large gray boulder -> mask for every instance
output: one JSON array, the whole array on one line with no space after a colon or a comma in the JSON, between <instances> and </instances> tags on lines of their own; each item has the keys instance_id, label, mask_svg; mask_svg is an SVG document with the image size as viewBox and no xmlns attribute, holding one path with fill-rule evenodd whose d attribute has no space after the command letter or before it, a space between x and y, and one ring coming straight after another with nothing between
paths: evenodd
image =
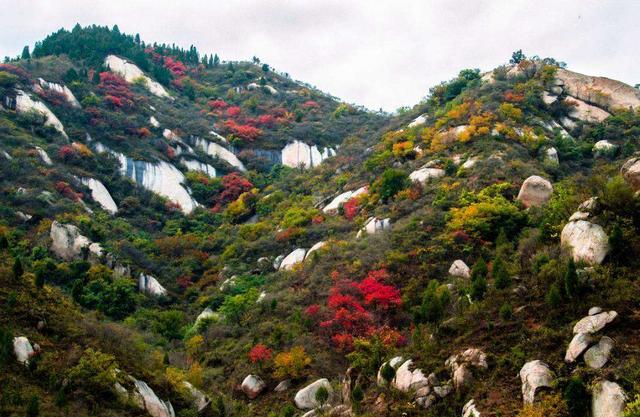
<instances>
[{"instance_id":1,"label":"large gray boulder","mask_svg":"<svg viewBox=\"0 0 640 417\"><path fill-rule=\"evenodd\" d=\"M450 275L467 279L470 278L470 269L463 260L458 259L453 262L448 271Z\"/></svg>"},{"instance_id":2,"label":"large gray boulder","mask_svg":"<svg viewBox=\"0 0 640 417\"><path fill-rule=\"evenodd\" d=\"M401 391L406 392L412 390L416 390L429 384L427 378L424 374L421 369L412 369L413 364L412 360L408 360L396 369L396 374L394 379L392 382L392 386Z\"/></svg>"},{"instance_id":3,"label":"large gray boulder","mask_svg":"<svg viewBox=\"0 0 640 417\"><path fill-rule=\"evenodd\" d=\"M518 194L517 199L521 201L524 206L528 208L533 206L538 207L544 205L550 198L553 191L553 186L549 181L539 176L534 175L529 177L524 181Z\"/></svg>"},{"instance_id":4,"label":"large gray boulder","mask_svg":"<svg viewBox=\"0 0 640 417\"><path fill-rule=\"evenodd\" d=\"M380 367L378 371L377 378L377 382L379 386L385 386L387 382L385 380L382 376L382 370L384 366L388 363L393 369L397 371L398 368L403 364L405 360L402 356L396 356L388 361L384 362Z\"/></svg>"},{"instance_id":5,"label":"large gray boulder","mask_svg":"<svg viewBox=\"0 0 640 417\"><path fill-rule=\"evenodd\" d=\"M592 417L620 417L624 409L627 396L621 387L616 383L605 380L596 384L593 389L592 396Z\"/></svg>"},{"instance_id":6,"label":"large gray boulder","mask_svg":"<svg viewBox=\"0 0 640 417\"><path fill-rule=\"evenodd\" d=\"M544 387L551 388L554 377L554 374L551 370L548 365L540 360L532 360L534 361L527 362L521 369L519 374L521 379L523 400L525 404L532 404L539 389Z\"/></svg>"},{"instance_id":7,"label":"large gray boulder","mask_svg":"<svg viewBox=\"0 0 640 417\"><path fill-rule=\"evenodd\" d=\"M13 348L14 354L18 362L28 366L29 360L34 353L34 350L28 338L23 336L14 337L13 342Z\"/></svg>"},{"instance_id":8,"label":"large gray boulder","mask_svg":"<svg viewBox=\"0 0 640 417\"><path fill-rule=\"evenodd\" d=\"M574 261L579 262L584 262L588 264L599 264L603 261L609 250L608 237L601 226L585 220L572 221L566 224L561 233L561 244L569 249Z\"/></svg>"},{"instance_id":9,"label":"large gray boulder","mask_svg":"<svg viewBox=\"0 0 640 417\"><path fill-rule=\"evenodd\" d=\"M633 87L622 82L604 77L589 76L564 69L559 69L556 73L556 78L562 82L561 87L567 94L587 102L611 111L615 109L635 109L640 108L640 91Z\"/></svg>"},{"instance_id":10,"label":"large gray boulder","mask_svg":"<svg viewBox=\"0 0 640 417\"><path fill-rule=\"evenodd\" d=\"M628 160L624 163L621 169L621 173L624 178L635 191L640 191L640 157L636 157Z\"/></svg>"},{"instance_id":11,"label":"large gray boulder","mask_svg":"<svg viewBox=\"0 0 640 417\"><path fill-rule=\"evenodd\" d=\"M329 382L326 378L322 378L308 385L304 388L297 392L294 398L295 405L300 409L311 409L319 407L321 405L316 400L316 393L320 387L324 387L328 391L329 395L328 404L332 403L334 399L334 391Z\"/></svg>"},{"instance_id":12,"label":"large gray boulder","mask_svg":"<svg viewBox=\"0 0 640 417\"><path fill-rule=\"evenodd\" d=\"M569 363L576 361L581 354L588 348L593 341L593 339L589 333L576 333L572 339L566 351L565 357L565 361Z\"/></svg>"},{"instance_id":13,"label":"large gray boulder","mask_svg":"<svg viewBox=\"0 0 640 417\"><path fill-rule=\"evenodd\" d=\"M103 254L103 250L100 244L91 242L91 240L80 234L79 230L76 226L69 224L63 224L53 220L50 232L50 237L52 240L51 250L59 257L66 261L76 260L80 258L84 249L88 250L89 254L91 258L98 258Z\"/></svg>"},{"instance_id":14,"label":"large gray boulder","mask_svg":"<svg viewBox=\"0 0 640 417\"><path fill-rule=\"evenodd\" d=\"M250 374L243 380L241 387L242 391L246 394L249 399L254 399L266 388L266 384L264 382L259 376Z\"/></svg>"},{"instance_id":15,"label":"large gray boulder","mask_svg":"<svg viewBox=\"0 0 640 417\"><path fill-rule=\"evenodd\" d=\"M601 330L610 323L614 321L618 316L617 312L612 310L608 312L603 312L596 314L587 316L578 321L574 326L573 331L574 334L583 333L587 333L591 334L596 333Z\"/></svg>"},{"instance_id":16,"label":"large gray boulder","mask_svg":"<svg viewBox=\"0 0 640 417\"><path fill-rule=\"evenodd\" d=\"M470 348L459 354L453 355L446 360L445 365L450 368L452 376L453 387L457 390L459 390L470 383L473 379L473 375L471 368L488 369L487 356L482 350L475 348Z\"/></svg>"},{"instance_id":17,"label":"large gray boulder","mask_svg":"<svg viewBox=\"0 0 640 417\"><path fill-rule=\"evenodd\" d=\"M134 401L140 408L144 409L153 417L175 417L175 412L170 402L161 400L155 393L144 381L136 380L134 378Z\"/></svg>"},{"instance_id":18,"label":"large gray boulder","mask_svg":"<svg viewBox=\"0 0 640 417\"><path fill-rule=\"evenodd\" d=\"M142 273L140 273L138 281L138 287L139 291L148 295L153 296L163 296L167 294L167 290L163 287L155 277Z\"/></svg>"},{"instance_id":19,"label":"large gray boulder","mask_svg":"<svg viewBox=\"0 0 640 417\"><path fill-rule=\"evenodd\" d=\"M304 260L307 250L303 248L298 248L293 251L286 256L282 261L279 266L279 270L289 270L293 269L295 265L300 263Z\"/></svg>"},{"instance_id":20,"label":"large gray boulder","mask_svg":"<svg viewBox=\"0 0 640 417\"><path fill-rule=\"evenodd\" d=\"M381 232L386 231L391 229L391 222L389 218L381 219L374 217L370 217L367 221L365 225L357 234L357 238L361 237L365 234L370 234L368 235L376 234Z\"/></svg>"},{"instance_id":21,"label":"large gray boulder","mask_svg":"<svg viewBox=\"0 0 640 417\"><path fill-rule=\"evenodd\" d=\"M614 340L607 336L603 336L598 343L590 348L585 352L584 357L585 362L590 368L597 369L601 368L608 362L609 358L614 346Z\"/></svg>"}]
</instances>

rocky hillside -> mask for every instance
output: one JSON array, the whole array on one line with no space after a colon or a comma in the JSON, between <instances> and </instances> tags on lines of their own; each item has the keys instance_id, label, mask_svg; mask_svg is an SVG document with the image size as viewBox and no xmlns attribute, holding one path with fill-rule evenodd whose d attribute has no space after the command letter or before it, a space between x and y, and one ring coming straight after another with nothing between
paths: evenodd
<instances>
[{"instance_id":1,"label":"rocky hillside","mask_svg":"<svg viewBox=\"0 0 640 417\"><path fill-rule=\"evenodd\" d=\"M84 416L402 416L636 416L640 407L639 273L640 91L617 81L574 73L553 59L513 57L511 63L484 74L469 68L430 90L423 102L396 115L377 114L340 101L258 62L225 62L216 57L167 45L147 44L114 28L91 27L53 33L20 59L0 65L0 252L0 411L1 415Z\"/></svg>"}]
</instances>

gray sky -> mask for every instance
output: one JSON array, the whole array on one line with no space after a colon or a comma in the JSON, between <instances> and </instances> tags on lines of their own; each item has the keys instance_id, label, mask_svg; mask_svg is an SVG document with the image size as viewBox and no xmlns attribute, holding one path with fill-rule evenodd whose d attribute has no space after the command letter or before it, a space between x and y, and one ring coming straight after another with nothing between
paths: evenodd
<instances>
[{"instance_id":1,"label":"gray sky","mask_svg":"<svg viewBox=\"0 0 640 417\"><path fill-rule=\"evenodd\" d=\"M289 72L293 78L305 81L345 100L375 109L395 110L399 106L416 104L438 82L452 78L462 68L477 67L484 71L506 62L513 51L522 48L527 55L550 56L568 63L570 69L592 75L603 75L632 84L640 83L640 55L637 50L640 39L640 0L384 0L263 0L156 0L150 1L124 0L0 0L0 56L19 54L26 43L33 47L34 42L62 27L69 29L76 24L118 25L126 33L140 33L142 40L172 43L187 47L193 43L202 53L217 52L223 60L249 59L255 55L279 70Z\"/></svg>"}]
</instances>

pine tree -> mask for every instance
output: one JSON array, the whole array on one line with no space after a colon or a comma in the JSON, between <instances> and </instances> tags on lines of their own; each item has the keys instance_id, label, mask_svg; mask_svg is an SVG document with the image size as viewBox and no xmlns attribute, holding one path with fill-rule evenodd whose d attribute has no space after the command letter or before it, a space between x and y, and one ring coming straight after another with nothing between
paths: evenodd
<instances>
[{"instance_id":1,"label":"pine tree","mask_svg":"<svg viewBox=\"0 0 640 417\"><path fill-rule=\"evenodd\" d=\"M9 245L8 240L4 234L0 235L0 250L2 250L7 249Z\"/></svg>"},{"instance_id":2,"label":"pine tree","mask_svg":"<svg viewBox=\"0 0 640 417\"><path fill-rule=\"evenodd\" d=\"M619 223L616 223L612 230L609 238L609 242L611 257L615 259L620 259L625 252L624 248L625 244L622 229Z\"/></svg>"},{"instance_id":3,"label":"pine tree","mask_svg":"<svg viewBox=\"0 0 640 417\"><path fill-rule=\"evenodd\" d=\"M546 296L546 301L549 306L553 308L558 308L560 305L562 301L562 297L559 289L556 283L552 284Z\"/></svg>"},{"instance_id":4,"label":"pine tree","mask_svg":"<svg viewBox=\"0 0 640 417\"><path fill-rule=\"evenodd\" d=\"M472 269L471 276L472 281L477 279L480 278L485 278L488 272L488 268L486 263L482 257L481 256Z\"/></svg>"},{"instance_id":5,"label":"pine tree","mask_svg":"<svg viewBox=\"0 0 640 417\"><path fill-rule=\"evenodd\" d=\"M381 375L383 379L388 383L389 385L395 376L396 372L394 368L387 362L386 361L381 370Z\"/></svg>"},{"instance_id":6,"label":"pine tree","mask_svg":"<svg viewBox=\"0 0 640 417\"><path fill-rule=\"evenodd\" d=\"M218 66L220 62L220 60L217 54L215 54L213 60L212 65L214 66Z\"/></svg>"},{"instance_id":7,"label":"pine tree","mask_svg":"<svg viewBox=\"0 0 640 417\"><path fill-rule=\"evenodd\" d=\"M27 45L28 46L24 46L21 56L21 59L26 60L30 59L31 57L30 51L29 50L29 46Z\"/></svg>"},{"instance_id":8,"label":"pine tree","mask_svg":"<svg viewBox=\"0 0 640 417\"><path fill-rule=\"evenodd\" d=\"M578 277L574 260L570 258L567 265L567 268L564 279L564 286L567 297L572 298L577 295L578 287Z\"/></svg>"},{"instance_id":9,"label":"pine tree","mask_svg":"<svg viewBox=\"0 0 640 417\"><path fill-rule=\"evenodd\" d=\"M13 273L14 279L18 280L20 278L23 276L24 272L23 266L20 258L16 257L14 260L13 267Z\"/></svg>"},{"instance_id":10,"label":"pine tree","mask_svg":"<svg viewBox=\"0 0 640 417\"><path fill-rule=\"evenodd\" d=\"M221 396L218 396L216 400L215 408L214 412L215 412L216 417L226 417L226 407L223 400Z\"/></svg>"},{"instance_id":11,"label":"pine tree","mask_svg":"<svg viewBox=\"0 0 640 417\"><path fill-rule=\"evenodd\" d=\"M494 280L494 284L497 289L502 289L506 288L511 285L511 278L500 256L497 256L494 260L493 265L492 276Z\"/></svg>"},{"instance_id":12,"label":"pine tree","mask_svg":"<svg viewBox=\"0 0 640 417\"><path fill-rule=\"evenodd\" d=\"M364 398L364 394L362 389L359 384L356 384L351 393L351 398L353 402L354 410L354 411L358 412L360 408L361 403Z\"/></svg>"},{"instance_id":13,"label":"pine tree","mask_svg":"<svg viewBox=\"0 0 640 417\"><path fill-rule=\"evenodd\" d=\"M26 416L29 417L38 417L40 413L40 402L38 397L34 395L34 396L31 397L27 406L26 412Z\"/></svg>"}]
</instances>

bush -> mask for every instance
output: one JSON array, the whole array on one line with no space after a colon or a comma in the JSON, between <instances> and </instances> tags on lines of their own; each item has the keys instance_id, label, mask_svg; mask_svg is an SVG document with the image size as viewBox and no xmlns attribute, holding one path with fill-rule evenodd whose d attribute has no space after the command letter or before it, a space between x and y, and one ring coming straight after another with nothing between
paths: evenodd
<instances>
[{"instance_id":1,"label":"bush","mask_svg":"<svg viewBox=\"0 0 640 417\"><path fill-rule=\"evenodd\" d=\"M501 258L502 257L497 256L494 260L493 265L492 276L494 280L494 284L497 289L502 289L506 288L511 285L511 278L505 267L504 263Z\"/></svg>"},{"instance_id":2,"label":"bush","mask_svg":"<svg viewBox=\"0 0 640 417\"><path fill-rule=\"evenodd\" d=\"M546 296L546 301L549 306L555 309L559 307L560 306L562 301L562 297L557 285L555 283L553 284L552 284Z\"/></svg>"},{"instance_id":3,"label":"bush","mask_svg":"<svg viewBox=\"0 0 640 417\"><path fill-rule=\"evenodd\" d=\"M315 394L315 399L318 404L321 409L327 401L329 397L329 393L327 389L324 385L321 385L317 390Z\"/></svg>"},{"instance_id":4,"label":"bush","mask_svg":"<svg viewBox=\"0 0 640 417\"><path fill-rule=\"evenodd\" d=\"M578 291L578 285L579 285L575 262L574 262L572 258L568 260L567 269L564 278L564 287L566 295L570 298L572 298L577 295Z\"/></svg>"},{"instance_id":5,"label":"bush","mask_svg":"<svg viewBox=\"0 0 640 417\"><path fill-rule=\"evenodd\" d=\"M117 381L117 369L119 368L114 356L100 352L91 348L86 348L77 364L68 371L67 376L71 382L75 387L80 388L87 392L101 392L103 393L110 392Z\"/></svg>"},{"instance_id":6,"label":"bush","mask_svg":"<svg viewBox=\"0 0 640 417\"><path fill-rule=\"evenodd\" d=\"M381 370L381 375L384 380L389 384L393 380L394 376L395 378L396 370L387 362L386 361Z\"/></svg>"},{"instance_id":7,"label":"bush","mask_svg":"<svg viewBox=\"0 0 640 417\"><path fill-rule=\"evenodd\" d=\"M505 321L510 319L513 315L513 311L512 307L509 303L505 303L500 307L499 314L500 318Z\"/></svg>"},{"instance_id":8,"label":"bush","mask_svg":"<svg viewBox=\"0 0 640 417\"><path fill-rule=\"evenodd\" d=\"M640 417L640 394L636 394L635 398L630 402L627 404L622 416L625 417Z\"/></svg>"},{"instance_id":9,"label":"bush","mask_svg":"<svg viewBox=\"0 0 640 417\"><path fill-rule=\"evenodd\" d=\"M560 396L557 394L548 395L542 394L539 397L539 401L533 404L526 404L517 416L520 417L568 417L569 415L566 404Z\"/></svg>"},{"instance_id":10,"label":"bush","mask_svg":"<svg viewBox=\"0 0 640 417\"><path fill-rule=\"evenodd\" d=\"M384 171L381 177L373 186L373 191L378 193L382 201L387 201L394 197L398 192L409 186L409 179L407 174L398 170L389 168Z\"/></svg>"},{"instance_id":11,"label":"bush","mask_svg":"<svg viewBox=\"0 0 640 417\"><path fill-rule=\"evenodd\" d=\"M285 377L296 378L301 376L303 371L311 362L311 358L306 353L304 348L300 346L292 348L290 351L277 354L274 359L274 376L277 378L281 378Z\"/></svg>"},{"instance_id":12,"label":"bush","mask_svg":"<svg viewBox=\"0 0 640 417\"><path fill-rule=\"evenodd\" d=\"M584 383L580 377L572 377L564 391L564 398L571 417L581 417L587 414L590 404L590 395Z\"/></svg>"},{"instance_id":13,"label":"bush","mask_svg":"<svg viewBox=\"0 0 640 417\"><path fill-rule=\"evenodd\" d=\"M4 328L0 327L0 367L3 366L11 361L13 353L13 338L10 332Z\"/></svg>"},{"instance_id":14,"label":"bush","mask_svg":"<svg viewBox=\"0 0 640 417\"><path fill-rule=\"evenodd\" d=\"M35 395L33 395L30 399L26 409L26 416L29 417L38 417L40 414L40 402L39 398Z\"/></svg>"}]
</instances>

